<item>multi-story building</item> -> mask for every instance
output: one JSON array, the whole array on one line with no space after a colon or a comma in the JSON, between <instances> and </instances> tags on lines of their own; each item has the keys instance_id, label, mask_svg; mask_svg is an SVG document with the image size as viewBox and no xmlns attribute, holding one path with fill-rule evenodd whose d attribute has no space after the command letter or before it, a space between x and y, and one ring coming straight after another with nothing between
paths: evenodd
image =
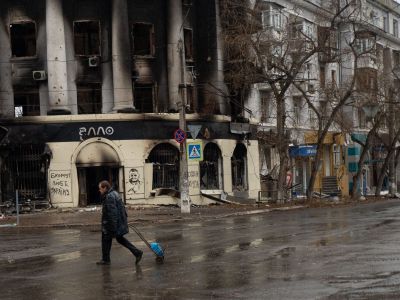
<instances>
[{"instance_id":1,"label":"multi-story building","mask_svg":"<svg viewBox=\"0 0 400 300\"><path fill-rule=\"evenodd\" d=\"M365 137L372 124L366 122L365 109L366 104L388 103L392 101L378 99L378 95L387 95L388 88L396 85L395 76L391 75L399 63L400 40L399 35L400 4L394 0L371 1L366 0L344 1L328 1L308 0L282 1L249 1L261 25L257 28L277 40L276 45L284 45L283 51L277 47L269 48L269 56L276 56L283 61L289 60L301 51L312 51L314 46L320 48L302 65L302 69L296 76L295 82L307 95L319 110L320 114L319 120L306 102L303 93L292 84L285 96L286 108L286 124L291 164L290 184L297 187L293 190L298 194L306 194L311 171L311 164L315 158L318 129L318 125L324 124L324 118L328 118L336 102L329 99L329 92L339 92L355 78L355 84L352 94L340 111L322 143L323 152L315 184L314 190L330 193L338 188L342 195L347 195L352 187L353 176L357 170L361 146L351 139L356 135ZM261 174L276 177L276 171L279 167L279 151L276 145L278 137L276 137L277 116L276 105L271 84L265 80L253 85L245 104L259 121L260 145L260 160ZM372 176L372 171L380 168L380 162L385 154L381 152L379 145L375 144L370 151L371 158L366 162L363 182L371 188L376 184L376 175ZM350 6L340 15L342 22L337 22L331 28L333 12L347 4ZM311 49L299 49L297 42L300 37L308 40ZM380 130L380 136L385 136L390 130L384 128ZM260 35L253 34L255 40L260 41ZM265 51L266 47L260 44L259 49ZM393 111L394 105L386 110ZM358 58L355 65L355 54ZM324 44L321 49L321 39Z\"/></svg>"},{"instance_id":2,"label":"multi-story building","mask_svg":"<svg viewBox=\"0 0 400 300\"><path fill-rule=\"evenodd\" d=\"M8 129L8 135L1 145L1 201L13 199L16 189L23 199L49 199L54 206L63 207L85 206L99 203L98 182L108 178L129 204L179 203L175 191L179 190L179 145L174 139L174 132L178 128L179 112L183 104L188 125L198 125L199 135L188 137L202 142L203 161L189 162L188 168L189 190L193 204L209 203L203 194L219 195L224 194L255 198L259 189L259 160L255 126L251 124L239 125L233 122L230 114L232 106L224 84L223 59L219 23L219 6L217 0L146 0L17 0L0 2L0 101L1 125Z\"/></svg>"}]
</instances>

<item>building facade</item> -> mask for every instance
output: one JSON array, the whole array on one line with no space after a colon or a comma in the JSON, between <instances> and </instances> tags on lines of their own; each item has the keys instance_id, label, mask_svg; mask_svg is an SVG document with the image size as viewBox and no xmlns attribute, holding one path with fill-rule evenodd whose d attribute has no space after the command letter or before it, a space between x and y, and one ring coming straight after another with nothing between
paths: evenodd
<instances>
[{"instance_id":1,"label":"building facade","mask_svg":"<svg viewBox=\"0 0 400 300\"><path fill-rule=\"evenodd\" d=\"M220 36L219 3L213 0L200 1L172 0L165 1L123 0L37 0L1 1L0 30L0 99L1 125L9 130L1 146L1 202L13 199L16 189L24 200L48 199L55 207L73 207L99 204L98 181L108 179L129 204L178 204L180 151L174 135L179 123L179 113L183 104L188 125L198 125L198 136L188 135L191 140L202 141L203 161L189 161L188 172L190 197L194 204L205 204L211 201L203 195L211 194L218 197L223 194L255 199L260 188L258 144L256 136L256 123L237 124L231 116L232 108L224 82L222 40Z\"/></svg>"}]
</instances>

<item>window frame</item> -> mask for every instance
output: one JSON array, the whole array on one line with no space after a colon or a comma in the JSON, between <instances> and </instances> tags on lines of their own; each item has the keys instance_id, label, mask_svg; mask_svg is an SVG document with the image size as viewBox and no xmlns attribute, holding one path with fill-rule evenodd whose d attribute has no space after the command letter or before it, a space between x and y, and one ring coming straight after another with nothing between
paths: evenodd
<instances>
[{"instance_id":1,"label":"window frame","mask_svg":"<svg viewBox=\"0 0 400 300\"><path fill-rule=\"evenodd\" d=\"M76 20L74 21L73 22L73 34L74 48L73 46L74 51L74 55L77 57L86 57L101 56L101 47L102 49L101 42L101 24L100 20ZM77 38L75 26L78 23L97 23L98 27L98 49L97 53L90 53L88 52L91 52L90 49L94 49L97 47L90 47L87 51L83 51L88 53L77 53L77 45L76 40ZM82 38L89 40L91 35L88 36L88 32L86 32L84 37ZM83 48L86 49L86 45L83 45Z\"/></svg>"},{"instance_id":2,"label":"window frame","mask_svg":"<svg viewBox=\"0 0 400 300\"><path fill-rule=\"evenodd\" d=\"M36 58L37 56L37 25L35 21L31 20L26 20L22 21L12 22L9 25L9 37L11 52L11 59L27 59ZM34 28L34 39L33 39L35 44L34 47L35 50L33 55L23 55L19 56L15 55L13 49L15 45L13 41L13 34L12 27L15 25L22 25L25 24L33 24ZM20 36L17 37L20 38Z\"/></svg>"},{"instance_id":3,"label":"window frame","mask_svg":"<svg viewBox=\"0 0 400 300\"><path fill-rule=\"evenodd\" d=\"M131 43L132 55L135 57L153 58L156 54L155 46L156 42L155 41L155 27L153 23L145 22L133 22L131 26ZM149 49L148 53L142 54L140 54L136 53L135 46L135 26L138 26L137 25L145 27L145 26L149 28L148 33L147 31L149 45Z\"/></svg>"}]
</instances>

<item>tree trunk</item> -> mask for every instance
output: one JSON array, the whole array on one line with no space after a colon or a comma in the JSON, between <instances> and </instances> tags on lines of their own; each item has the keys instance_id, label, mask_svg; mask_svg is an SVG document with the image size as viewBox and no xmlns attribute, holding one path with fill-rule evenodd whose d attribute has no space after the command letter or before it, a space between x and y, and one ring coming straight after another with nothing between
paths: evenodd
<instances>
[{"instance_id":1,"label":"tree trunk","mask_svg":"<svg viewBox=\"0 0 400 300\"><path fill-rule=\"evenodd\" d=\"M277 143L277 147L279 151L280 160L280 164L278 180L277 185L277 193L278 201L284 200L286 193L286 176L288 161L288 144L286 140L285 129L286 112L285 103L285 97L277 97L276 102L277 100L277 136L278 138Z\"/></svg>"}]
</instances>

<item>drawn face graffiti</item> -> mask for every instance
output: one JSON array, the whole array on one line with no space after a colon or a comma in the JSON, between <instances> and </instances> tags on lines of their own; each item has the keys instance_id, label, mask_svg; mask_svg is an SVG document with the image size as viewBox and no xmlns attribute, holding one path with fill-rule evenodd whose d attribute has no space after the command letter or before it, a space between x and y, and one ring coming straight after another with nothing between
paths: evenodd
<instances>
[{"instance_id":1,"label":"drawn face graffiti","mask_svg":"<svg viewBox=\"0 0 400 300\"><path fill-rule=\"evenodd\" d=\"M128 194L133 194L139 191L139 190L141 186L141 181L139 171L136 169L131 169L129 172L129 182L131 186L130 187L128 190Z\"/></svg>"},{"instance_id":2,"label":"drawn face graffiti","mask_svg":"<svg viewBox=\"0 0 400 300\"><path fill-rule=\"evenodd\" d=\"M131 169L129 172L129 182L132 184L136 184L134 183L140 182L140 177L139 173L137 169Z\"/></svg>"}]
</instances>

